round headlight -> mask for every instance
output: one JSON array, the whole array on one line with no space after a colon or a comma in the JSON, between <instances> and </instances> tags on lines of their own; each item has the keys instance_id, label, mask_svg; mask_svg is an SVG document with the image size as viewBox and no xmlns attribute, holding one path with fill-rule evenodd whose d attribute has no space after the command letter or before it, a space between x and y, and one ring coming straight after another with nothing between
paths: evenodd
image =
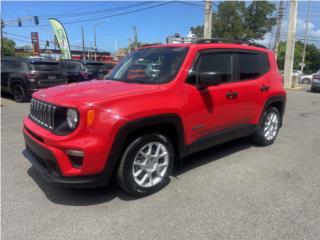
<instances>
[{"instance_id":1,"label":"round headlight","mask_svg":"<svg viewBox=\"0 0 320 240\"><path fill-rule=\"evenodd\" d=\"M72 129L76 128L77 125L79 120L78 113L75 109L68 109L67 112L67 123L70 129Z\"/></svg>"}]
</instances>

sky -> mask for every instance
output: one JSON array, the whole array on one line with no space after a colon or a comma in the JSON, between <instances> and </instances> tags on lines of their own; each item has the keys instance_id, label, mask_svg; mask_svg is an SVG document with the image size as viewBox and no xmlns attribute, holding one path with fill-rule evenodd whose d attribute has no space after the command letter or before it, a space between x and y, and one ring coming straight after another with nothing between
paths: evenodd
<instances>
[{"instance_id":1,"label":"sky","mask_svg":"<svg viewBox=\"0 0 320 240\"><path fill-rule=\"evenodd\" d=\"M138 33L138 40L145 43L165 42L167 36L177 33L184 35L188 34L190 27L203 24L203 1L192 1L174 2L164 1L160 2L142 1L101 1L97 2L93 1L18 1L1 1L1 13L3 21L9 23L3 30L5 35L15 40L18 46L30 45L30 33L35 31L39 33L40 40L43 45L46 40L52 41L53 37L53 32L48 20L49 17L53 17L64 23L69 39L70 44L73 48L81 46L81 27L84 27L85 41L86 46L90 47L94 47L94 28L96 28L97 36L97 49L114 52L116 47L127 47L129 38L133 39L133 26L136 26ZM320 1L311 1L309 30L310 42L320 47ZM306 26L307 10L308 1L299 1L298 5L297 36L302 38ZM10 20L15 20L19 17L27 17L30 16L40 16L40 26L35 26L33 21L27 22L23 22L23 27L17 27L16 23L10 23ZM268 33L262 43L267 45L272 41L274 33ZM286 31L289 5L282 24L284 36ZM124 13L138 10L143 8L147 8L145 10L128 14L120 15ZM214 6L212 11L216 11L216 6ZM89 19L96 19L91 21L85 21ZM76 23L69 22L84 21Z\"/></svg>"}]
</instances>

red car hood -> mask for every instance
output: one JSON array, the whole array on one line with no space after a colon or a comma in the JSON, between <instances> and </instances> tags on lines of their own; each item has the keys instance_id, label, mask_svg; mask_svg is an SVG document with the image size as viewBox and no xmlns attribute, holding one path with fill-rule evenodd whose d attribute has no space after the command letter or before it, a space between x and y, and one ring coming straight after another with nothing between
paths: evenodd
<instances>
[{"instance_id":1,"label":"red car hood","mask_svg":"<svg viewBox=\"0 0 320 240\"><path fill-rule=\"evenodd\" d=\"M112 99L117 97L126 95L139 93L156 89L160 86L154 85L127 83L117 81L103 80L93 80L79 83L75 83L66 85L62 85L41 90L38 91L33 94L34 98L58 105L65 106L76 107L84 104L102 101L103 100Z\"/></svg>"}]
</instances>

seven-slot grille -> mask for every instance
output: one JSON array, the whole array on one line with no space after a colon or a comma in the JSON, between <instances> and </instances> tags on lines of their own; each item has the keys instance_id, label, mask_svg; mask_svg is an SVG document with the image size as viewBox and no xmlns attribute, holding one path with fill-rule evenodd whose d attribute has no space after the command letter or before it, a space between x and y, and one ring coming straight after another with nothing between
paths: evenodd
<instances>
[{"instance_id":1,"label":"seven-slot grille","mask_svg":"<svg viewBox=\"0 0 320 240\"><path fill-rule=\"evenodd\" d=\"M30 109L30 113L29 118L31 119L40 125L51 130L54 128L54 116L56 108L56 106L50 104L33 98L31 100Z\"/></svg>"}]
</instances>

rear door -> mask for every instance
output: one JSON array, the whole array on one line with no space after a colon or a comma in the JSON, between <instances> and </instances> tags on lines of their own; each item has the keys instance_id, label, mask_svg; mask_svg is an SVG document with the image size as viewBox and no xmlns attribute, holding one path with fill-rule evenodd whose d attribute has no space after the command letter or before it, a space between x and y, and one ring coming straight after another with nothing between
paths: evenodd
<instances>
[{"instance_id":1,"label":"rear door","mask_svg":"<svg viewBox=\"0 0 320 240\"><path fill-rule=\"evenodd\" d=\"M234 81L230 83L230 88L232 91L237 93L237 123L242 124L255 124L256 118L260 113L263 106L265 100L265 96L268 91L270 87L270 81L269 70L270 68L267 55L262 52L242 50L235 51L235 77Z\"/></svg>"},{"instance_id":2,"label":"rear door","mask_svg":"<svg viewBox=\"0 0 320 240\"><path fill-rule=\"evenodd\" d=\"M9 91L9 82L10 70L10 66L9 61L5 60L2 60L1 63L1 90L4 91Z\"/></svg>"}]
</instances>

